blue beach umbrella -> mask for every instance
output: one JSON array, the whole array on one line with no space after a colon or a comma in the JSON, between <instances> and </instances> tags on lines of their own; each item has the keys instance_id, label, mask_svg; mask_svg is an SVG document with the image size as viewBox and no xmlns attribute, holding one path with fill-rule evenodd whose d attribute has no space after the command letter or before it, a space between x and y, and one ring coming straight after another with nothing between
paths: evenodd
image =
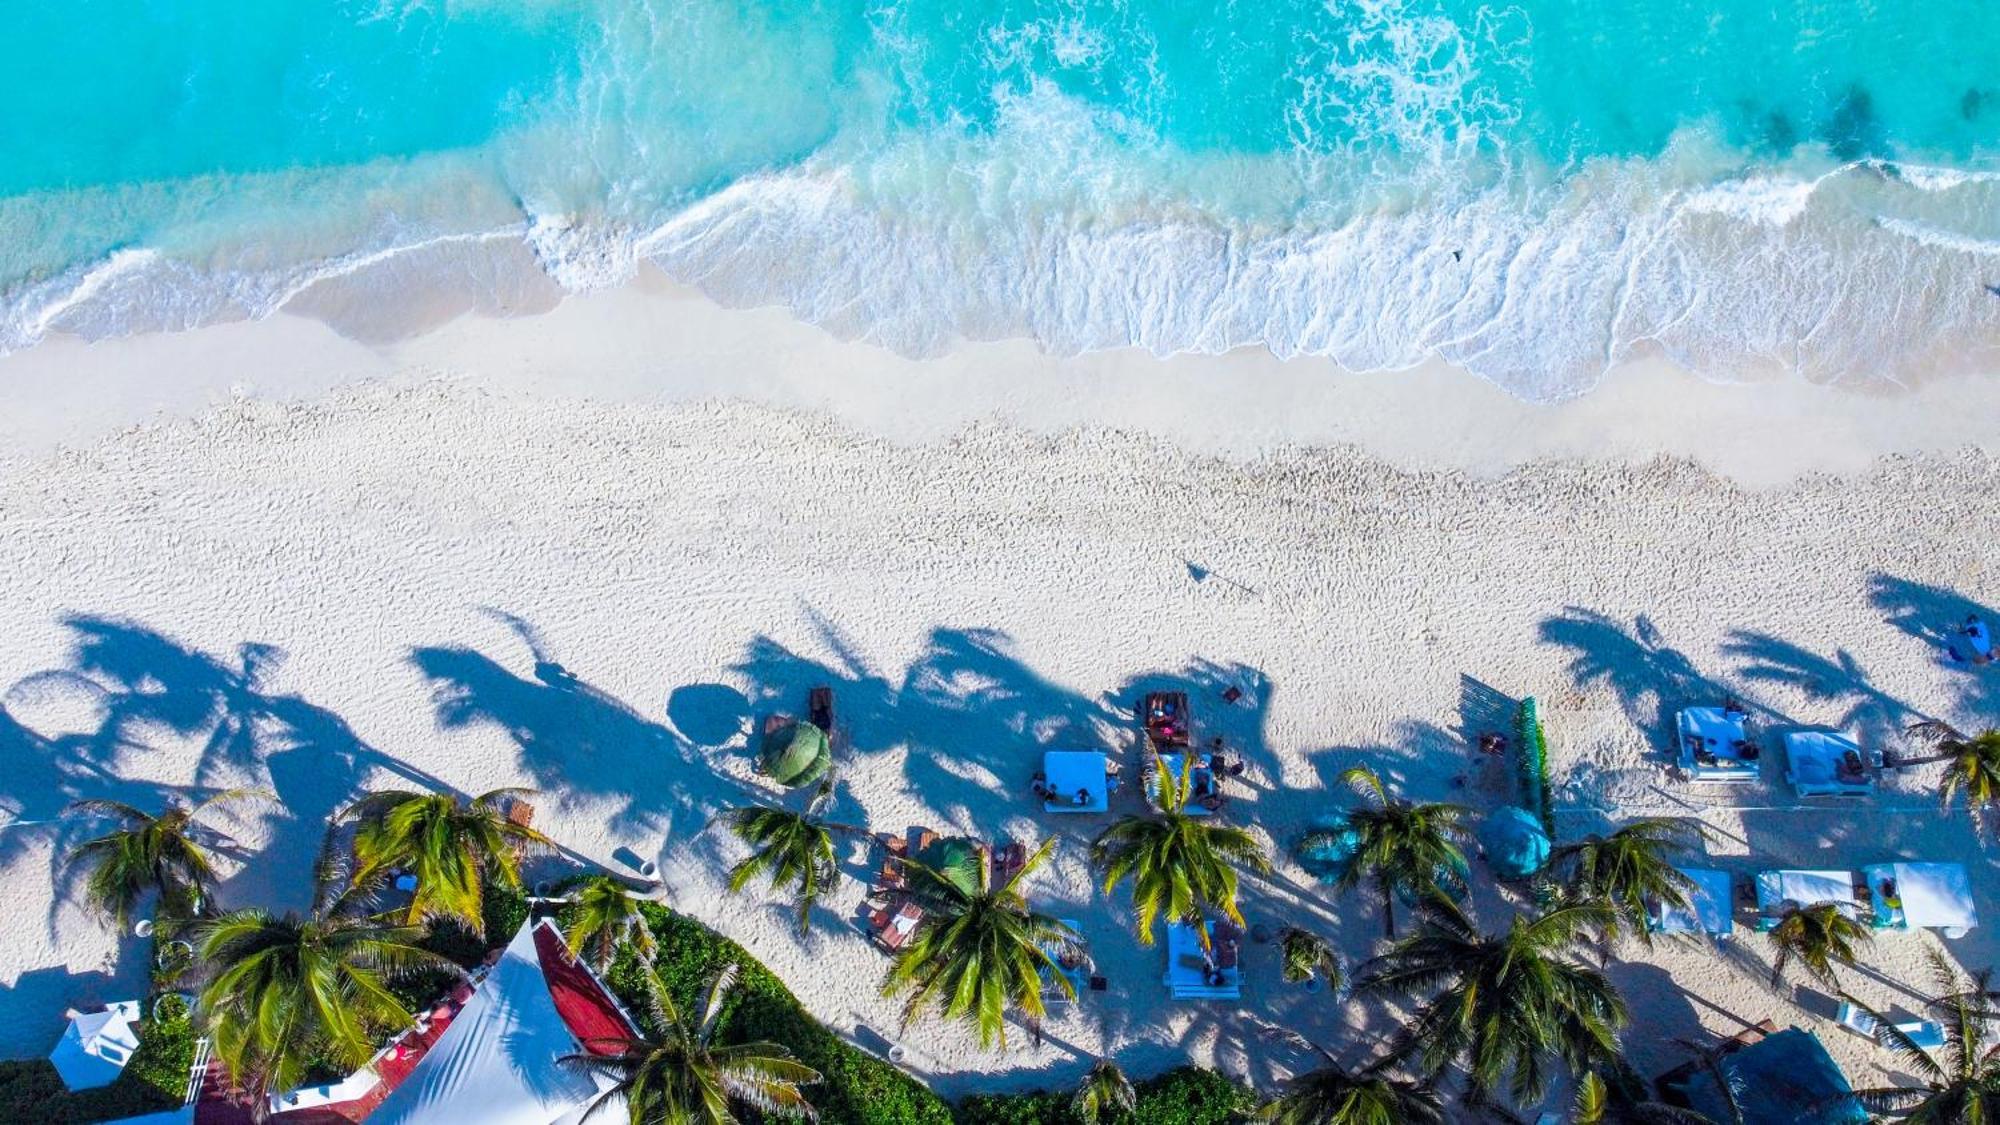
<instances>
[{"instance_id":1,"label":"blue beach umbrella","mask_svg":"<svg viewBox=\"0 0 2000 1125\"><path fill-rule=\"evenodd\" d=\"M1553 847L1539 821L1528 811L1517 806L1504 806L1486 819L1479 832L1479 839L1491 868L1499 878L1508 880L1525 878L1540 870L1548 861Z\"/></svg>"},{"instance_id":2,"label":"blue beach umbrella","mask_svg":"<svg viewBox=\"0 0 2000 1125\"><path fill-rule=\"evenodd\" d=\"M1313 832L1295 848L1295 857L1304 869L1323 885L1333 885L1343 877L1362 844L1359 835L1342 817L1316 822Z\"/></svg>"}]
</instances>

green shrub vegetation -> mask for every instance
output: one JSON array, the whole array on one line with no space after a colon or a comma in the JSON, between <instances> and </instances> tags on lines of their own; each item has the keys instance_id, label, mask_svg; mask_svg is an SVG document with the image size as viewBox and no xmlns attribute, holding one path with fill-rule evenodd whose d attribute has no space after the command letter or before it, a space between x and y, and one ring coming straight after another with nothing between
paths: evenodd
<instances>
[{"instance_id":1,"label":"green shrub vegetation","mask_svg":"<svg viewBox=\"0 0 2000 1125\"><path fill-rule=\"evenodd\" d=\"M741 966L742 979L724 1011L720 1042L768 1040L784 1044L803 1063L819 1071L825 1080L808 1091L825 1125L1078 1125L1069 1091L974 1096L953 1107L894 1066L842 1040L809 1014L780 980L738 945L698 922L651 902L640 906L659 943L656 965L676 1004L691 1009L718 968L733 961ZM1186 1066L1139 1084L1133 1125L1218 1125L1240 1117L1253 1105L1250 1092L1217 1072ZM607 982L636 1014L641 988L638 961L622 952L607 975Z\"/></svg>"},{"instance_id":2,"label":"green shrub vegetation","mask_svg":"<svg viewBox=\"0 0 2000 1125\"><path fill-rule=\"evenodd\" d=\"M741 981L724 1010L721 1041L778 1041L825 1078L808 1092L825 1125L1082 1125L1071 1108L1070 1091L974 1096L952 1106L893 1065L844 1041L809 1014L781 981L740 946L694 920L647 901L640 907L659 944L656 964L676 1003L691 1011L717 969L731 961L740 965ZM43 1125L96 1122L175 1108L184 1098L197 1035L184 1016L151 1020L142 1026L141 1044L121 1078L106 1088L70 1094L47 1060L0 1061L0 1121L30 1121ZM1253 1105L1250 1092L1218 1073L1186 1066L1140 1084L1131 1125L1219 1125L1239 1118ZM451 925L437 925L424 946L469 968L510 939L530 914L521 893L489 885L484 903L484 935ZM619 953L606 979L634 1013L641 1012L639 964L629 950ZM396 981L394 990L412 1004L426 1004L442 994L448 982L427 978Z\"/></svg>"},{"instance_id":3,"label":"green shrub vegetation","mask_svg":"<svg viewBox=\"0 0 2000 1125\"><path fill-rule=\"evenodd\" d=\"M1241 1119L1255 1105L1251 1091L1215 1071L1187 1065L1136 1085L1137 1101L1129 1118L1121 1119L1133 1125L1220 1125ZM1047 1091L1023 1094L971 1096L958 1103L954 1115L957 1125L1083 1125L1072 1107L1072 1093Z\"/></svg>"},{"instance_id":4,"label":"green shrub vegetation","mask_svg":"<svg viewBox=\"0 0 2000 1125\"><path fill-rule=\"evenodd\" d=\"M675 1003L685 1010L698 1010L701 994L718 969L733 961L741 966L740 983L724 1008L718 1042L768 1041L784 1044L801 1063L820 1071L824 1080L807 1092L827 1125L948 1125L953 1120L945 1102L892 1065L846 1043L809 1015L783 983L739 946L697 922L652 903L640 907L660 946L655 964ZM641 1011L639 965L629 951L619 954L606 979L634 1013Z\"/></svg>"}]
</instances>

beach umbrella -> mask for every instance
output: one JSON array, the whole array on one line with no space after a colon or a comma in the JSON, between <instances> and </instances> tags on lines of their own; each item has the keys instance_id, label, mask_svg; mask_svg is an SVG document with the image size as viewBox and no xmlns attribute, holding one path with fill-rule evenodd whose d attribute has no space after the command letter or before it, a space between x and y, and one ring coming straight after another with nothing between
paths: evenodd
<instances>
[{"instance_id":1,"label":"beach umbrella","mask_svg":"<svg viewBox=\"0 0 2000 1125\"><path fill-rule=\"evenodd\" d=\"M977 895L979 887L980 866L985 860L984 853L975 841L960 836L937 839L917 855L918 861L938 874L968 896Z\"/></svg>"},{"instance_id":2,"label":"beach umbrella","mask_svg":"<svg viewBox=\"0 0 2000 1125\"><path fill-rule=\"evenodd\" d=\"M831 748L825 733L813 724L795 722L772 731L764 737L760 759L760 770L784 786L795 788L814 783L824 777L831 767Z\"/></svg>"},{"instance_id":3,"label":"beach umbrella","mask_svg":"<svg viewBox=\"0 0 2000 1125\"><path fill-rule=\"evenodd\" d=\"M1548 862L1552 848L1551 843L1538 820L1528 811L1517 806L1504 806L1486 819L1479 832L1479 839L1491 868L1502 879L1522 879L1537 872Z\"/></svg>"},{"instance_id":4,"label":"beach umbrella","mask_svg":"<svg viewBox=\"0 0 2000 1125\"><path fill-rule=\"evenodd\" d=\"M1320 883L1326 885L1336 884L1346 873L1361 845L1360 836L1343 817L1316 823L1314 833L1296 850L1296 857L1301 866Z\"/></svg>"}]
</instances>

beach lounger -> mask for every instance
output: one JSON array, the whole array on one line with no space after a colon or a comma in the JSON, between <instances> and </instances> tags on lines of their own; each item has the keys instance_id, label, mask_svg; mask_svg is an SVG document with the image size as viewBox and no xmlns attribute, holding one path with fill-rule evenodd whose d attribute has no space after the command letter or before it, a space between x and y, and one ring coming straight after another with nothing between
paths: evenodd
<instances>
[{"instance_id":1,"label":"beach lounger","mask_svg":"<svg viewBox=\"0 0 2000 1125\"><path fill-rule=\"evenodd\" d=\"M1200 764L1197 758L1197 765L1186 772L1190 783L1190 794L1183 811L1190 816L1208 816L1217 812L1226 804L1227 798L1222 794L1220 778L1209 768ZM1178 779L1182 773L1184 759L1180 753L1164 753L1147 762L1143 780L1148 802L1157 806L1158 784L1157 770L1164 769L1170 777Z\"/></svg>"},{"instance_id":2,"label":"beach lounger","mask_svg":"<svg viewBox=\"0 0 2000 1125\"><path fill-rule=\"evenodd\" d=\"M1185 748L1191 744L1192 726L1187 694L1179 691L1156 691L1145 695L1140 711L1143 731L1155 752L1175 748Z\"/></svg>"},{"instance_id":3,"label":"beach lounger","mask_svg":"<svg viewBox=\"0 0 2000 1125\"><path fill-rule=\"evenodd\" d=\"M1041 990L1045 1005L1053 1008L1068 1003L1074 998L1079 997L1087 990L1092 965L1078 938L1066 948L1056 944L1045 944L1042 949L1054 963L1052 967L1046 967L1041 971L1042 985ZM1058 919L1073 934L1080 933L1080 923L1073 919ZM1069 982L1070 988L1068 993L1056 982L1058 974Z\"/></svg>"},{"instance_id":4,"label":"beach lounger","mask_svg":"<svg viewBox=\"0 0 2000 1125\"><path fill-rule=\"evenodd\" d=\"M813 688L809 693L808 708L809 721L830 737L833 733L834 717L833 694L831 687L821 686Z\"/></svg>"},{"instance_id":5,"label":"beach lounger","mask_svg":"<svg viewBox=\"0 0 2000 1125\"><path fill-rule=\"evenodd\" d=\"M1877 1041L1879 1032L1879 1025L1876 1019L1851 1002L1842 1001L1838 1007L1835 1018L1841 1027L1872 1041Z\"/></svg>"},{"instance_id":6,"label":"beach lounger","mask_svg":"<svg viewBox=\"0 0 2000 1125\"><path fill-rule=\"evenodd\" d=\"M1167 969L1163 980L1174 999L1241 999L1241 966L1224 968L1217 962L1223 981L1218 984L1211 981L1208 971L1210 957L1204 949L1201 935L1194 926L1177 921L1167 927ZM1215 928L1211 923L1209 933L1213 943Z\"/></svg>"},{"instance_id":7,"label":"beach lounger","mask_svg":"<svg viewBox=\"0 0 2000 1125\"><path fill-rule=\"evenodd\" d=\"M1851 1002L1843 1001L1837 1008L1836 1020L1843 1028L1881 1045L1887 1042L1882 1026L1877 1019ZM1920 1020L1893 1024L1893 1028L1922 1048L1935 1049L1944 1046L1945 1036L1942 1026L1933 1021Z\"/></svg>"},{"instance_id":8,"label":"beach lounger","mask_svg":"<svg viewBox=\"0 0 2000 1125\"><path fill-rule=\"evenodd\" d=\"M1859 917L1859 908L1853 896L1854 877L1850 870L1773 870L1758 873L1755 880L1756 904L1759 914L1757 929L1767 931L1776 926L1788 903L1808 907L1831 902L1851 917Z\"/></svg>"},{"instance_id":9,"label":"beach lounger","mask_svg":"<svg viewBox=\"0 0 2000 1125\"><path fill-rule=\"evenodd\" d=\"M1826 796L1864 796L1874 790L1873 771L1876 765L1854 739L1842 734L1817 731L1796 731L1785 734L1783 741L1786 757L1786 779L1801 797Z\"/></svg>"},{"instance_id":10,"label":"beach lounger","mask_svg":"<svg viewBox=\"0 0 2000 1125\"><path fill-rule=\"evenodd\" d=\"M1064 814L1108 812L1108 772L1106 756L1102 752L1051 750L1043 754L1043 780L1052 794L1042 803L1046 812Z\"/></svg>"},{"instance_id":11,"label":"beach lounger","mask_svg":"<svg viewBox=\"0 0 2000 1125\"><path fill-rule=\"evenodd\" d=\"M906 873L903 861L907 858L908 840L902 837L884 837L883 842L885 852L882 864L870 889L870 898L877 898L903 890L906 885Z\"/></svg>"},{"instance_id":12,"label":"beach lounger","mask_svg":"<svg viewBox=\"0 0 2000 1125\"><path fill-rule=\"evenodd\" d=\"M998 851L995 863L996 883L1005 883L1026 866L1028 857L1025 845L1018 842L1010 842Z\"/></svg>"},{"instance_id":13,"label":"beach lounger","mask_svg":"<svg viewBox=\"0 0 2000 1125\"><path fill-rule=\"evenodd\" d=\"M1720 707L1692 707L1681 710L1676 717L1678 764L1685 775L1695 781L1745 782L1759 780L1760 760L1754 744L1748 738L1743 715Z\"/></svg>"},{"instance_id":14,"label":"beach lounger","mask_svg":"<svg viewBox=\"0 0 2000 1125\"><path fill-rule=\"evenodd\" d=\"M1669 934L1705 934L1718 939L1727 939L1733 931L1733 914L1730 895L1731 881L1728 873L1720 870L1697 868L1678 868L1694 885L1688 892L1689 910L1667 909L1656 903L1651 907L1649 927L1653 932ZM1754 903L1754 886L1750 898Z\"/></svg>"},{"instance_id":15,"label":"beach lounger","mask_svg":"<svg viewBox=\"0 0 2000 1125\"><path fill-rule=\"evenodd\" d=\"M876 943L886 950L892 952L899 950L915 933L924 916L923 910L914 903L904 901L892 911L888 908L877 911L870 917Z\"/></svg>"}]
</instances>

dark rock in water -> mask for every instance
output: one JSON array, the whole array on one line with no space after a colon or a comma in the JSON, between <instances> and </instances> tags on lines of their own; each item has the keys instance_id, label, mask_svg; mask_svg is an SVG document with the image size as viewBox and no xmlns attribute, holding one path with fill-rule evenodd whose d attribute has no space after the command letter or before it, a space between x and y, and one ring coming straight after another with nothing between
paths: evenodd
<instances>
[{"instance_id":1,"label":"dark rock in water","mask_svg":"<svg viewBox=\"0 0 2000 1125\"><path fill-rule=\"evenodd\" d=\"M1981 113L1985 103L1985 93L1977 88L1970 88L1962 96L1959 105L1961 116L1967 120L1975 120Z\"/></svg>"},{"instance_id":2,"label":"dark rock in water","mask_svg":"<svg viewBox=\"0 0 2000 1125\"><path fill-rule=\"evenodd\" d=\"M1773 152L1781 154L1788 153L1798 145L1800 138L1797 128L1784 113L1773 111L1767 116L1763 132L1765 145Z\"/></svg>"},{"instance_id":3,"label":"dark rock in water","mask_svg":"<svg viewBox=\"0 0 2000 1125\"><path fill-rule=\"evenodd\" d=\"M1876 155L1886 155L1880 125L1872 105L1872 97L1864 87L1857 84L1849 87L1836 106L1827 126L1824 138L1835 156L1844 161L1853 161Z\"/></svg>"}]
</instances>

